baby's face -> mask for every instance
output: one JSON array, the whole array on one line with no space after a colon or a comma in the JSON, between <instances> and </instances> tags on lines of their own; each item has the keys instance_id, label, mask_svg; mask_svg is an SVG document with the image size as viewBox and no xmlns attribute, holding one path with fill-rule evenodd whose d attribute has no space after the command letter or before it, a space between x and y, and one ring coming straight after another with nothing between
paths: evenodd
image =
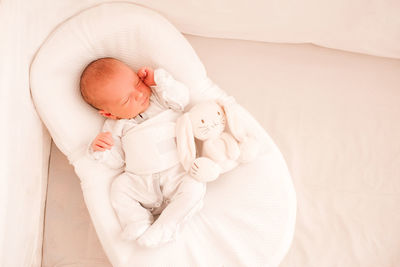
<instances>
[{"instance_id":1,"label":"baby's face","mask_svg":"<svg viewBox=\"0 0 400 267\"><path fill-rule=\"evenodd\" d=\"M96 97L102 102L102 109L98 112L105 117L113 119L128 119L136 116L148 108L151 91L150 87L145 84L132 69L124 65L112 76L110 80L105 83L99 84L96 85L98 89Z\"/></svg>"}]
</instances>

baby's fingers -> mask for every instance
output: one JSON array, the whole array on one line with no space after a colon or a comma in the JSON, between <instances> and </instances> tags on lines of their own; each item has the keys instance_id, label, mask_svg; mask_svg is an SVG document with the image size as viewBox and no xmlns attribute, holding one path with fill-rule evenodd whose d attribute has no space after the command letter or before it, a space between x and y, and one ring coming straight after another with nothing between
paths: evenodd
<instances>
[{"instance_id":1,"label":"baby's fingers","mask_svg":"<svg viewBox=\"0 0 400 267\"><path fill-rule=\"evenodd\" d=\"M105 148L99 146L95 144L92 146L92 147L94 151L105 151Z\"/></svg>"},{"instance_id":2,"label":"baby's fingers","mask_svg":"<svg viewBox=\"0 0 400 267\"><path fill-rule=\"evenodd\" d=\"M107 149L111 149L111 148L113 144L110 144L106 142L103 140L99 139L98 141L97 139L96 145L103 148Z\"/></svg>"},{"instance_id":3,"label":"baby's fingers","mask_svg":"<svg viewBox=\"0 0 400 267\"><path fill-rule=\"evenodd\" d=\"M102 141L107 143L111 145L113 145L114 142L113 139L111 132L104 132L100 134L99 134L96 139L98 140L102 140Z\"/></svg>"},{"instance_id":4,"label":"baby's fingers","mask_svg":"<svg viewBox=\"0 0 400 267\"><path fill-rule=\"evenodd\" d=\"M98 140L103 142L104 143L105 143L112 146L113 144L114 146L114 142L112 137L110 136L103 136L98 139Z\"/></svg>"},{"instance_id":5,"label":"baby's fingers","mask_svg":"<svg viewBox=\"0 0 400 267\"><path fill-rule=\"evenodd\" d=\"M138 71L138 74L139 78L143 80L145 78L146 78L147 75L146 68L144 67L142 68Z\"/></svg>"}]
</instances>

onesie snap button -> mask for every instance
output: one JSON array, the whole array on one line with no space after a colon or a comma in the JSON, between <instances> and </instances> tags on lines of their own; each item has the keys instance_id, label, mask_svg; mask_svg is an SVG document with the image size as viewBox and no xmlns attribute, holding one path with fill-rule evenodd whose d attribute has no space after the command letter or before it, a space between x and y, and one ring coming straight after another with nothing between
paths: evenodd
<instances>
[{"instance_id":1,"label":"onesie snap button","mask_svg":"<svg viewBox=\"0 0 400 267\"><path fill-rule=\"evenodd\" d=\"M161 206L161 205L158 201L156 204L155 202L155 207L157 207L157 208Z\"/></svg>"},{"instance_id":2,"label":"onesie snap button","mask_svg":"<svg viewBox=\"0 0 400 267\"><path fill-rule=\"evenodd\" d=\"M164 201L166 202L164 203L169 204L170 202L170 200L168 199Z\"/></svg>"}]
</instances>

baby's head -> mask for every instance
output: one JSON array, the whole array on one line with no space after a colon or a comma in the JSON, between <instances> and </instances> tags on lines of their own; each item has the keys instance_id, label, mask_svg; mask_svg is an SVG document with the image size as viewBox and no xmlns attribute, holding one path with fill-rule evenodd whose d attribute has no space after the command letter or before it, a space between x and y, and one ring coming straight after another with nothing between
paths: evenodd
<instances>
[{"instance_id":1,"label":"baby's head","mask_svg":"<svg viewBox=\"0 0 400 267\"><path fill-rule=\"evenodd\" d=\"M114 119L123 119L133 118L148 108L149 104L149 100L151 93L150 87L146 85L130 67L121 61L113 58L100 58L90 63L83 71L80 80L80 89L83 99L90 105L99 110L99 114L107 118Z\"/></svg>"}]
</instances>

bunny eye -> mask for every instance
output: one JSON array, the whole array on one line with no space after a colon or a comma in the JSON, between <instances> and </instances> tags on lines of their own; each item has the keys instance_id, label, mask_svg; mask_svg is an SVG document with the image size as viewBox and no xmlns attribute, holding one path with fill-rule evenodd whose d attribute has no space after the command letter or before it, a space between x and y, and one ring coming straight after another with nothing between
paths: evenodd
<instances>
[{"instance_id":1,"label":"bunny eye","mask_svg":"<svg viewBox=\"0 0 400 267\"><path fill-rule=\"evenodd\" d=\"M201 122L204 123L204 120L202 118Z\"/></svg>"},{"instance_id":2,"label":"bunny eye","mask_svg":"<svg viewBox=\"0 0 400 267\"><path fill-rule=\"evenodd\" d=\"M218 114L219 115L221 115L219 111Z\"/></svg>"}]
</instances>

